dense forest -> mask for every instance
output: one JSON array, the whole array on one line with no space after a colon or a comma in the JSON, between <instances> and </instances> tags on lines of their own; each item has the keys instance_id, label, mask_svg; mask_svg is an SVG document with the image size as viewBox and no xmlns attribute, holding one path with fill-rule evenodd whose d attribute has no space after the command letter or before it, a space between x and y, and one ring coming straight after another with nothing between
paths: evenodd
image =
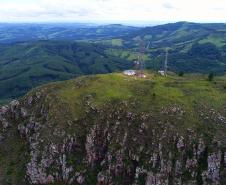
<instances>
[{"instance_id":1,"label":"dense forest","mask_svg":"<svg viewBox=\"0 0 226 185\"><path fill-rule=\"evenodd\" d=\"M130 61L113 56L107 55L105 52L106 47L98 44L81 43L65 41L66 42L48 41L39 41L35 42L27 42L5 45L0 45L0 98L15 98L22 95L32 88L49 82L70 79L82 75L104 73L110 73L116 71L121 71L132 67L132 63Z\"/></svg>"}]
</instances>

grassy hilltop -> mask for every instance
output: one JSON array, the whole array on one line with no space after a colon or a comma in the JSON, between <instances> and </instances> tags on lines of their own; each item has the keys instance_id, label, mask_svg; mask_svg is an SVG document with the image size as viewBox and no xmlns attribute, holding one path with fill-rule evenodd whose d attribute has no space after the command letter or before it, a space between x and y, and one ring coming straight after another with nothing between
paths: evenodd
<instances>
[{"instance_id":1,"label":"grassy hilltop","mask_svg":"<svg viewBox=\"0 0 226 185\"><path fill-rule=\"evenodd\" d=\"M1 109L2 121L7 121L10 125L4 129L0 133L4 139L0 142L0 182L18 184L24 183L31 184L52 184L60 184L65 185L71 182L77 183L81 181L87 185L112 183L117 185L124 184L128 185L133 183L144 184L151 183L153 179L164 184L169 181L173 184L179 181L185 184L193 183L200 184L207 182L225 184L225 177L226 171L223 161L226 150L225 136L226 128L226 76L217 77L210 83L205 75L186 75L182 77L172 74L165 78L158 74L147 71L147 78L143 79L135 77L131 77L118 73L80 77L76 79L49 84L35 89L30 92L18 102L12 102L8 108ZM214 166L214 171L211 171L210 166Z\"/></svg>"},{"instance_id":2,"label":"grassy hilltop","mask_svg":"<svg viewBox=\"0 0 226 185\"><path fill-rule=\"evenodd\" d=\"M213 108L220 112L224 110L226 98L226 77L224 76L216 77L213 82L209 82L206 75L186 75L183 77L179 77L176 75L170 75L166 78L161 76L157 73L147 72L147 78L143 79L143 78L132 77L126 76L120 73L116 73L105 75L90 76L86 77L81 77L75 80L71 80L61 83L55 83L43 87L47 94L47 99L51 100L53 96L57 98L55 109L58 102L60 106L65 105L65 110L73 114L75 117L83 113L81 111L86 110L86 106L83 106L82 102L85 98L90 96L92 101L91 100L92 107L101 108L107 104L123 101L134 102L136 106L128 107L128 110L142 112L155 111L159 111L162 107L178 104L190 113L187 118L188 123L191 122L191 115L196 113L196 106L203 106L207 108ZM186 122L185 118L184 122Z\"/></svg>"}]
</instances>

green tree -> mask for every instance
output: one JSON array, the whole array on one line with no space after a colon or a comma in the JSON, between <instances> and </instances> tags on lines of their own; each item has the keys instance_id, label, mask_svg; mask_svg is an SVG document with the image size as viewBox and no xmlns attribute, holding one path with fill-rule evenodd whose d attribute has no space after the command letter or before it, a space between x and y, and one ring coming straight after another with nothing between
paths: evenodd
<instances>
[{"instance_id":1,"label":"green tree","mask_svg":"<svg viewBox=\"0 0 226 185\"><path fill-rule=\"evenodd\" d=\"M182 71L181 70L178 74L179 77L180 75L180 77L184 76L184 72Z\"/></svg>"},{"instance_id":2,"label":"green tree","mask_svg":"<svg viewBox=\"0 0 226 185\"><path fill-rule=\"evenodd\" d=\"M213 81L214 77L214 73L212 72L210 73L209 73L208 77L208 81Z\"/></svg>"}]
</instances>

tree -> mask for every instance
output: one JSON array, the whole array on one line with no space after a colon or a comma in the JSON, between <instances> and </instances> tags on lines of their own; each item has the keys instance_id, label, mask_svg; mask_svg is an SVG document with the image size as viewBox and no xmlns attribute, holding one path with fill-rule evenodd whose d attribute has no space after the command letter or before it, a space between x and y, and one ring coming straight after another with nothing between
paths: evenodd
<instances>
[{"instance_id":1,"label":"tree","mask_svg":"<svg viewBox=\"0 0 226 185\"><path fill-rule=\"evenodd\" d=\"M209 73L208 77L208 81L213 81L214 77L214 73L212 72L210 73Z\"/></svg>"},{"instance_id":2,"label":"tree","mask_svg":"<svg viewBox=\"0 0 226 185\"><path fill-rule=\"evenodd\" d=\"M184 76L184 72L182 71L181 70L178 74L179 77L180 75L180 77Z\"/></svg>"}]
</instances>

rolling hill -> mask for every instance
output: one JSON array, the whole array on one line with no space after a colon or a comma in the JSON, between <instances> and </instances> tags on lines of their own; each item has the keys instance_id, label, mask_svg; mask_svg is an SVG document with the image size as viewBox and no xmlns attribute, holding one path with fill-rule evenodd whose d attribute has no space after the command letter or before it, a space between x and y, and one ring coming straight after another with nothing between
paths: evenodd
<instances>
[{"instance_id":1,"label":"rolling hill","mask_svg":"<svg viewBox=\"0 0 226 185\"><path fill-rule=\"evenodd\" d=\"M149 44L149 48L145 52L143 57L146 62L146 68L154 70L162 69L165 56L165 49L168 48L169 52L169 70L174 72L195 73L208 73L213 72L217 74L224 74L226 71L226 24L204 24L184 22L168 24L143 28L138 28L119 25L109 25L101 26L82 24L20 24L0 24L0 56L0 95L0 104L3 99L16 98L24 94L32 88L48 82L69 79L82 75L102 73L107 73L120 70L128 69L133 66L133 61L137 59L139 51L139 40L142 39L145 46ZM73 40L83 40L83 42L73 43ZM36 41L40 39L48 39L45 41Z\"/></svg>"},{"instance_id":2,"label":"rolling hill","mask_svg":"<svg viewBox=\"0 0 226 185\"><path fill-rule=\"evenodd\" d=\"M226 24L220 23L202 23L183 22L179 22L175 23L171 23L157 26L143 28L130 34L129 37L125 36L128 40L132 37L135 41L136 37L140 37L144 39L145 40L151 41L151 46L158 47L156 48L163 47L172 47L170 46L177 48L184 47L188 46L189 43L199 42L200 43L212 43L220 47L226 45Z\"/></svg>"},{"instance_id":3,"label":"rolling hill","mask_svg":"<svg viewBox=\"0 0 226 185\"><path fill-rule=\"evenodd\" d=\"M123 36L130 34L131 32L139 30L139 28L117 24L107 25L83 24L74 23L74 24L65 23L57 24L31 24L33 23L27 24L6 24L0 23L0 43L11 43L28 41L47 40L64 40L68 41L85 40L109 39L111 38Z\"/></svg>"},{"instance_id":4,"label":"rolling hill","mask_svg":"<svg viewBox=\"0 0 226 185\"><path fill-rule=\"evenodd\" d=\"M127 69L131 67L132 63L126 60L108 55L105 52L106 47L96 44L56 41L37 41L33 42L25 42L13 44L4 44L0 45L0 95L1 99L8 99L15 98L24 94L32 88L48 82L70 79L82 75L102 73L109 73L115 71Z\"/></svg>"},{"instance_id":5,"label":"rolling hill","mask_svg":"<svg viewBox=\"0 0 226 185\"><path fill-rule=\"evenodd\" d=\"M158 26L148 27L141 29L121 38L122 47L127 49L129 52L139 51L139 41L141 38L146 45L150 44L149 46L149 50L146 51L146 55L147 67L150 68L159 69L163 66L162 62L164 61L165 53L165 49L168 48L169 50L169 69L172 71L197 72L206 73L211 72L222 73L226 72L226 24L205 24L185 22L180 22L176 23L172 23ZM112 53L116 56L124 58L130 57L129 55L125 55L125 51L121 49L115 49Z\"/></svg>"},{"instance_id":6,"label":"rolling hill","mask_svg":"<svg viewBox=\"0 0 226 185\"><path fill-rule=\"evenodd\" d=\"M154 73L147 73L147 78L143 79L125 76L120 73L87 76L63 82L49 84L35 89L18 101L13 101L8 105L0 108L0 184L26 185L39 184L66 185L70 184L87 185L126 185L137 184L142 185L165 184L183 184L187 185L194 184L213 184L226 185L226 143L225 139L226 125L226 109L225 105L226 99L225 76L217 77L214 82L210 82L202 75L187 75L180 77L171 74L166 78Z\"/></svg>"}]
</instances>

